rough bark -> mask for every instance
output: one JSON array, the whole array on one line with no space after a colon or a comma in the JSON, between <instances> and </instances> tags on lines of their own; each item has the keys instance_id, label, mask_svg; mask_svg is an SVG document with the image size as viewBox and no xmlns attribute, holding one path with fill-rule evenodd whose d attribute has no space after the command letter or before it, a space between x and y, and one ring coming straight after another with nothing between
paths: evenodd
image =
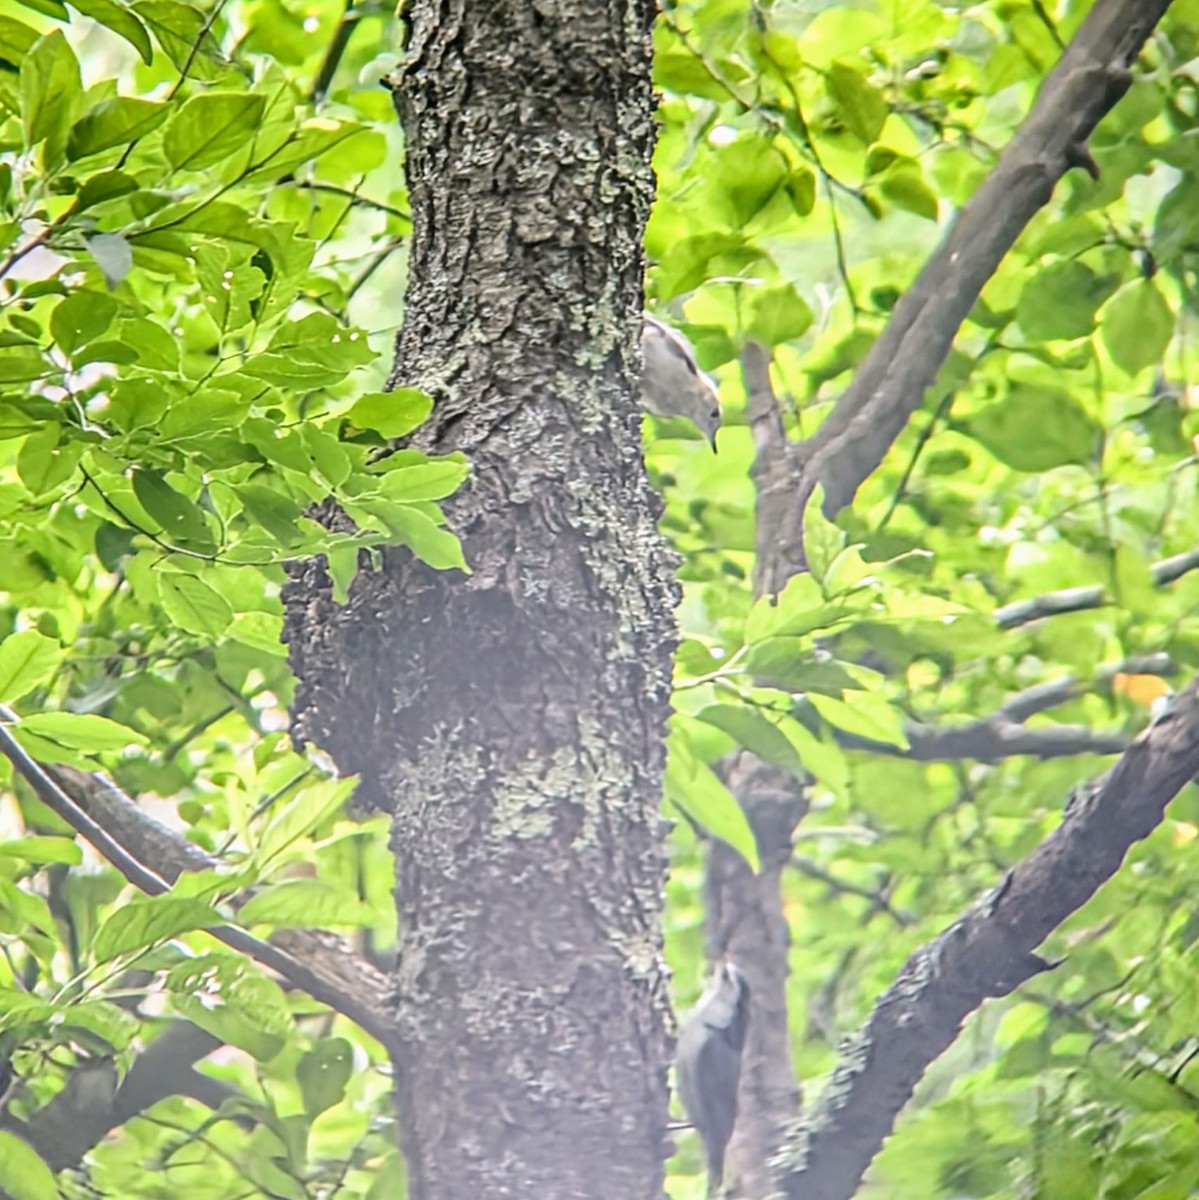
<instances>
[{"instance_id":1,"label":"rough bark","mask_svg":"<svg viewBox=\"0 0 1199 1200\"><path fill-rule=\"evenodd\" d=\"M788 1157L781 1179L783 1194L796 1200L846 1200L855 1193L858 1183L927 1066L953 1042L966 1018L987 998L1005 995L1049 965L1034 952L1048 934L1080 907L1118 870L1131 844L1153 832L1170 800L1199 772L1199 682L1191 682L1169 713L1136 739L1109 774L1074 790L1059 828L948 930L913 954L890 989L880 998L866 1026L846 1044L831 1082Z\"/></svg>"},{"instance_id":2,"label":"rough bark","mask_svg":"<svg viewBox=\"0 0 1199 1200\"><path fill-rule=\"evenodd\" d=\"M659 805L674 633L674 561L656 529L657 506L645 478L634 412L642 290L641 237L654 186L648 162L653 139L648 0L416 1L409 5L406 58L389 80L405 132L414 232L393 383L423 387L435 397L435 413L413 442L427 452L466 451L474 469L471 483L446 508L472 573L433 571L397 549L355 581L345 606L336 604L320 563L300 569L285 593L291 660L299 680L294 727L363 778L362 798L393 814L400 927L396 1019L400 1038L398 1104L412 1200L518 1196L599 1197L661 1195L671 1034L660 922L665 868Z\"/></svg>"}]
</instances>

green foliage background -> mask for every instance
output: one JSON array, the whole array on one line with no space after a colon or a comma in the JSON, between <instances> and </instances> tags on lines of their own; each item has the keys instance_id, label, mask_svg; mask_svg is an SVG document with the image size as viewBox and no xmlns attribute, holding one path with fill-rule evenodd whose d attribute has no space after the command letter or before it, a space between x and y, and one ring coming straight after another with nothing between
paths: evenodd
<instances>
[{"instance_id":1,"label":"green foliage background","mask_svg":"<svg viewBox=\"0 0 1199 1200\"><path fill-rule=\"evenodd\" d=\"M383 1054L355 1028L267 981L201 933L221 899L254 882L264 887L242 920L257 929L320 922L384 950L394 935L383 825L350 820L322 762L294 754L283 732L292 685L279 637L284 560L323 551L346 587L360 548L400 541L439 567L462 561L437 507L469 468L407 451L372 465L370 451L424 419L421 395L380 396L400 304L407 219L399 133L379 77L394 64L401 32L389 11L363 4L330 80L322 74L344 12L329 3L29 0L0 14L0 699L19 707L21 741L40 759L102 769L231 865L184 883L169 900L132 904L116 879L17 785L0 811L0 1045L21 1080L12 1110L30 1117L81 1058L111 1054L122 1068L170 1012L190 1017L238 1049L205 1068L245 1092L215 1118L195 1101L168 1100L93 1151L85 1170L54 1181L10 1135L0 1134L0 1178L15 1196L394 1196L400 1184ZM649 434L646 456L667 501L664 527L686 559L668 799L753 858L743 819L712 766L739 744L808 781L810 802L785 895L794 940L790 997L796 1065L810 1097L899 965L1056 826L1070 790L1111 762L1095 755L924 763L905 755L911 721L945 728L988 718L1023 688L1073 675L1077 694L1027 723L1131 734L1148 722L1154 680L1111 672L1132 657L1165 654L1182 680L1199 664L1199 572L1156 585L1152 563L1194 549L1199 398L1191 385L1199 248L1199 2L1178 0L1142 57L1135 86L1092 140L1100 179L1073 170L990 283L918 416L836 526L807 515L811 575L791 581L777 608L752 600L752 448L736 356L749 338L769 345L790 432L805 438L821 423L953 215L993 164L1089 5L1041 0L744 3L667 4L656 29L660 197L647 235L650 305L682 326L720 382L725 418L715 457L702 442ZM1191 887L1199 812L1191 789L1114 880L1046 946L1061 967L980 1014L927 1078L863 1191L886 1197L1184 1197L1199 1185L1192 1130L1199 1092ZM684 1005L702 983L701 849L684 821L673 836L667 948ZM1102 589L1101 605L1010 629L995 617L1003 605L1080 585ZM684 1137L668 1183L678 1198L703 1194L698 1149ZM330 535L303 514L331 494L362 532ZM159 971L158 999L131 1010L126 969Z\"/></svg>"}]
</instances>

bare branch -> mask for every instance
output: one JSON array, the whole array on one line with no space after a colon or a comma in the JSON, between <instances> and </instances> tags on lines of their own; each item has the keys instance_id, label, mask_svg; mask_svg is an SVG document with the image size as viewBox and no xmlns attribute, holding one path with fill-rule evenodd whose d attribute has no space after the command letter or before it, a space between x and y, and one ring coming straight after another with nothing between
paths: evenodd
<instances>
[{"instance_id":1,"label":"bare branch","mask_svg":"<svg viewBox=\"0 0 1199 1200\"><path fill-rule=\"evenodd\" d=\"M792 832L807 808L802 789L795 777L742 751L728 765L727 777L754 831L762 866L756 875L739 855L717 840L709 850L704 900L709 949L713 957L729 956L748 976L754 1006L740 1079L739 1117L729 1153L729 1167L739 1195L762 1196L771 1188L769 1161L786 1143L790 1125L799 1107L800 1093L790 1053L786 989L789 931L783 908L781 879L790 862ZM748 415L756 452L754 472L759 508L757 556L760 562L771 525L763 510L784 502L794 492L785 457L788 444L779 407L771 385L769 351L752 342L743 350L742 367L748 399Z\"/></svg>"},{"instance_id":2,"label":"bare branch","mask_svg":"<svg viewBox=\"0 0 1199 1200\"><path fill-rule=\"evenodd\" d=\"M1193 550L1155 562L1150 569L1154 584L1160 587L1175 581L1187 573L1199 567L1199 550Z\"/></svg>"},{"instance_id":3,"label":"bare branch","mask_svg":"<svg viewBox=\"0 0 1199 1200\"><path fill-rule=\"evenodd\" d=\"M844 1046L840 1063L816 1111L805 1122L779 1176L784 1196L805 1200L848 1200L928 1065L952 1043L966 1018L987 998L1006 995L1035 974L1051 967L1034 952L1048 934L1082 905L1115 873L1132 843L1149 835L1162 819L1167 804L1199 770L1199 683L1196 679L1183 691L1172 709L1137 738L1110 772L1078 789L1070 797L1061 826L958 921L911 957L895 982L877 1004L865 1027Z\"/></svg>"},{"instance_id":4,"label":"bare branch","mask_svg":"<svg viewBox=\"0 0 1199 1200\"><path fill-rule=\"evenodd\" d=\"M994 615L999 628L1007 630L1043 618L1102 607L1112 603L1101 586L1089 586L1055 591L1028 600L1015 602L997 609ZM1199 551L1190 551L1155 562L1149 567L1154 586L1165 587L1199 566Z\"/></svg>"},{"instance_id":5,"label":"bare branch","mask_svg":"<svg viewBox=\"0 0 1199 1200\"><path fill-rule=\"evenodd\" d=\"M926 762L972 760L991 762L1022 755L1045 759L1085 754L1112 755L1124 752L1130 740L1122 733L1096 731L1087 726L1060 724L1026 728L1024 720L1084 695L1088 686L1074 677L1068 676L1027 688L1011 698L991 716L965 724L943 728L929 723L910 721L903 726L910 746L904 748L837 731L837 743L847 748L868 750L874 753ZM1165 675L1174 672L1175 665L1166 653L1135 657L1102 669L1091 687L1109 689L1119 673Z\"/></svg>"},{"instance_id":6,"label":"bare branch","mask_svg":"<svg viewBox=\"0 0 1199 1200\"><path fill-rule=\"evenodd\" d=\"M1035 715L1077 698L1087 692L1089 686L1072 675L1032 686L1018 693L1002 705L995 716L1010 722L1022 722ZM1116 676L1121 674L1167 676L1175 674L1179 669L1167 653L1156 653L1127 659L1113 666L1106 666L1099 671L1096 685L1109 691Z\"/></svg>"},{"instance_id":7,"label":"bare branch","mask_svg":"<svg viewBox=\"0 0 1199 1200\"><path fill-rule=\"evenodd\" d=\"M1032 217L1048 201L1059 178L1073 166L1095 169L1085 142L1132 82L1129 68L1147 37L1169 6L1169 0L1098 0L1057 66L1044 81L1032 110L992 171L958 217L943 244L895 308L886 329L829 418L802 451L789 450L787 457L800 469L798 490L779 523L765 576L770 592L778 591L792 573L803 568L802 511L818 483L825 487L825 511L835 513L850 502L860 484L877 466L914 411L920 407L958 332L985 284Z\"/></svg>"},{"instance_id":8,"label":"bare branch","mask_svg":"<svg viewBox=\"0 0 1199 1200\"><path fill-rule=\"evenodd\" d=\"M996 622L1000 628L1005 630L1048 617L1102 607L1108 603L1104 588L1099 585L1064 589L1027 600L1015 602L997 609L994 614Z\"/></svg>"},{"instance_id":9,"label":"bare branch","mask_svg":"<svg viewBox=\"0 0 1199 1200\"><path fill-rule=\"evenodd\" d=\"M1128 738L1123 733L1100 733L1085 725L1044 725L1029 729L1022 723L1031 717L1084 695L1087 687L1072 675L1031 686L1016 694L987 718L945 728L910 720L904 727L908 748L837 732L837 742L847 748L924 762L957 762L968 757L986 763L1025 754L1037 758L1060 758L1082 754L1119 754L1128 747ZM1092 687L1110 689L1117 674L1172 674L1176 667L1168 654L1145 654L1102 669Z\"/></svg>"},{"instance_id":10,"label":"bare branch","mask_svg":"<svg viewBox=\"0 0 1199 1200\"><path fill-rule=\"evenodd\" d=\"M987 719L947 728L911 723L904 726L910 745L905 749L892 744L877 742L847 734L837 734L837 741L841 746L924 762L972 760L990 762L1023 755L1045 759L1087 754L1112 755L1121 753L1128 746L1128 738L1121 734L1097 732L1085 726L1065 725L1048 725L1031 729L1017 723L1005 720L997 714Z\"/></svg>"}]
</instances>

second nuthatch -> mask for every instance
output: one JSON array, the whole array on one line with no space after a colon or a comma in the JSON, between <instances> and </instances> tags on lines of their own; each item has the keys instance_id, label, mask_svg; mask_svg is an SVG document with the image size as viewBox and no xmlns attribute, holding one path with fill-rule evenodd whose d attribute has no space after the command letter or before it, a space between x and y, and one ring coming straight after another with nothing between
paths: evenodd
<instances>
[{"instance_id":1,"label":"second nuthatch","mask_svg":"<svg viewBox=\"0 0 1199 1200\"><path fill-rule=\"evenodd\" d=\"M709 1194L715 1196L722 1182L725 1152L736 1122L739 1079L750 1009L750 989L743 973L731 963L720 962L709 985L680 1029L676 1054L676 1072L679 1095L687 1117L700 1136L706 1152L709 1177Z\"/></svg>"},{"instance_id":2,"label":"second nuthatch","mask_svg":"<svg viewBox=\"0 0 1199 1200\"><path fill-rule=\"evenodd\" d=\"M682 334L646 313L643 321L642 344L643 361L642 388L642 406L649 414L660 417L684 417L697 426L714 448L716 431L721 421L717 389L713 380L697 365L692 346Z\"/></svg>"}]
</instances>

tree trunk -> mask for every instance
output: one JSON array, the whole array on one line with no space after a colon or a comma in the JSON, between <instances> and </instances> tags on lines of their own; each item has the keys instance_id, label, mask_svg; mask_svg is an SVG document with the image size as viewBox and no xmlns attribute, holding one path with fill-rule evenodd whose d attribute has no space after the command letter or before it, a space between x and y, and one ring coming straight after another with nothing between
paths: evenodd
<instances>
[{"instance_id":1,"label":"tree trunk","mask_svg":"<svg viewBox=\"0 0 1199 1200\"><path fill-rule=\"evenodd\" d=\"M299 680L295 729L361 777L360 798L393 814L400 938L396 985L398 1107L413 1200L516 1196L603 1197L661 1195L671 1029L660 925L666 860L659 807L673 646L674 560L656 530L657 503L646 482L634 411L642 289L641 235L653 193L648 0L413 1L404 63L389 80L405 134L414 224L410 275L392 383L428 390L437 407L412 444L430 452L466 451L474 479L446 508L473 573L432 571L403 550L388 550L338 607L321 564L302 566L286 591L291 660Z\"/></svg>"}]
</instances>

